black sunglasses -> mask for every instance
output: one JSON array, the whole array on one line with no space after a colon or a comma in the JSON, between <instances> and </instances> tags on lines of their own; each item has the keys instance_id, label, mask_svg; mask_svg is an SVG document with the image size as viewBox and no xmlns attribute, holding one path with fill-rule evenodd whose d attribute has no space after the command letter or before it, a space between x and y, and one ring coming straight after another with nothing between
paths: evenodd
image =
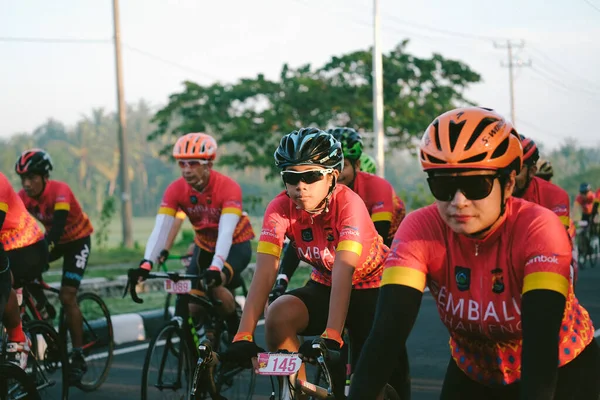
<instances>
[{"instance_id":1,"label":"black sunglasses","mask_svg":"<svg viewBox=\"0 0 600 400\"><path fill-rule=\"evenodd\" d=\"M296 171L290 170L282 171L281 174L284 183L292 185L297 185L301 181L310 184L314 183L323 179L325 175L333 172L334 169L328 168L326 169L315 169L303 171Z\"/></svg>"},{"instance_id":2,"label":"black sunglasses","mask_svg":"<svg viewBox=\"0 0 600 400\"><path fill-rule=\"evenodd\" d=\"M491 192L494 185L494 180L498 177L498 173L493 175L480 175L458 176L432 176L427 178L428 184L431 192L437 200L447 202L452 200L459 190L468 200L480 200L486 198Z\"/></svg>"}]
</instances>

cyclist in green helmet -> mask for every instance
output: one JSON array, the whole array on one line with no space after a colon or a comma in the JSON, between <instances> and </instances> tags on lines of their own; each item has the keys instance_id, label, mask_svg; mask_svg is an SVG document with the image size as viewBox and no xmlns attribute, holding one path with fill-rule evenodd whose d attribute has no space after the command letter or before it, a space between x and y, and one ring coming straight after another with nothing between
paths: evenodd
<instances>
[{"instance_id":1,"label":"cyclist in green helmet","mask_svg":"<svg viewBox=\"0 0 600 400\"><path fill-rule=\"evenodd\" d=\"M364 172L372 174L376 174L377 168L375 160L371 156L366 153L362 153L362 154L359 159L359 162L360 170Z\"/></svg>"}]
</instances>

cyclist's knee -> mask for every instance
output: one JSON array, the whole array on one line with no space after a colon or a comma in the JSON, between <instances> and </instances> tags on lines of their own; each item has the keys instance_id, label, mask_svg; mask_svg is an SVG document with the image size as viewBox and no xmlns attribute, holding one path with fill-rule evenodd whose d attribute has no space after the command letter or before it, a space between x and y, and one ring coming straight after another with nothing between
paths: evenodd
<instances>
[{"instance_id":1,"label":"cyclist's knee","mask_svg":"<svg viewBox=\"0 0 600 400\"><path fill-rule=\"evenodd\" d=\"M267 338L280 338L295 335L305 329L309 321L308 311L304 303L297 297L289 295L283 295L276 300L269 306L268 317L265 321L265 327Z\"/></svg>"},{"instance_id":2,"label":"cyclist's knee","mask_svg":"<svg viewBox=\"0 0 600 400\"><path fill-rule=\"evenodd\" d=\"M221 306L222 310L225 314L230 314L235 311L235 300L232 293L228 289L223 286L212 288L212 293L214 298L222 302Z\"/></svg>"},{"instance_id":3,"label":"cyclist's knee","mask_svg":"<svg viewBox=\"0 0 600 400\"><path fill-rule=\"evenodd\" d=\"M72 287L64 286L60 289L59 297L60 301L63 306L76 306L77 304L76 297L77 293L77 289Z\"/></svg>"}]
</instances>

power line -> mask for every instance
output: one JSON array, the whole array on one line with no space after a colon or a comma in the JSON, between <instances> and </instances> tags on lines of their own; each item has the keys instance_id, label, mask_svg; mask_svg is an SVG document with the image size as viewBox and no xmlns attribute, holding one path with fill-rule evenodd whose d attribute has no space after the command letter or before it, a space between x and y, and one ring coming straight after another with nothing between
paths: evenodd
<instances>
[{"instance_id":1,"label":"power line","mask_svg":"<svg viewBox=\"0 0 600 400\"><path fill-rule=\"evenodd\" d=\"M533 50L537 55L541 57L548 62L554 65L563 72L571 76L573 76L592 85L597 86L598 84L580 75L576 74L551 58L539 49L533 46L529 46L530 50Z\"/></svg>"},{"instance_id":2,"label":"power line","mask_svg":"<svg viewBox=\"0 0 600 400\"><path fill-rule=\"evenodd\" d=\"M593 3L589 0L584 0L587 4L596 10L600 12L600 8Z\"/></svg>"},{"instance_id":3,"label":"power line","mask_svg":"<svg viewBox=\"0 0 600 400\"><path fill-rule=\"evenodd\" d=\"M401 24L414 27L418 29L426 30L432 32L440 33L465 39L488 41L502 40L504 41L509 40L508 38L496 37L481 35L466 33L437 28L431 26L420 24L415 23L408 21L392 16L387 15L387 19L395 21Z\"/></svg>"},{"instance_id":4,"label":"power line","mask_svg":"<svg viewBox=\"0 0 600 400\"><path fill-rule=\"evenodd\" d=\"M594 92L586 90L567 86L562 82L554 77L546 71L537 68L532 66L531 69L537 73L537 74L553 84L553 85L569 92L578 92L594 97L600 95L600 92Z\"/></svg>"},{"instance_id":5,"label":"power line","mask_svg":"<svg viewBox=\"0 0 600 400\"><path fill-rule=\"evenodd\" d=\"M201 76L205 78L211 79L217 81L219 80L219 78L188 66L171 61L156 55L140 49L136 48L125 43L122 43L124 47L129 50L143 55L150 58L164 63L178 68Z\"/></svg>"},{"instance_id":6,"label":"power line","mask_svg":"<svg viewBox=\"0 0 600 400\"><path fill-rule=\"evenodd\" d=\"M56 43L83 44L106 43L111 43L113 39L88 39L66 38L51 38L29 37L0 37L0 42L18 42L41 43Z\"/></svg>"}]
</instances>

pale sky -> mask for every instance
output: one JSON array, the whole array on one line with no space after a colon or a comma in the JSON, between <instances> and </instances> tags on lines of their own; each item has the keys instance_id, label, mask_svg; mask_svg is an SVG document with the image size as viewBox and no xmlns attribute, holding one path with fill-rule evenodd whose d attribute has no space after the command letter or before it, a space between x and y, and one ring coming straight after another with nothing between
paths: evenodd
<instances>
[{"instance_id":1,"label":"pale sky","mask_svg":"<svg viewBox=\"0 0 600 400\"><path fill-rule=\"evenodd\" d=\"M467 97L480 105L493 108L510 118L508 70L500 65L507 62L507 50L495 48L491 37L525 40L525 48L513 51L518 61L532 61L532 67L517 68L515 84L516 126L523 133L553 149L568 136L579 138L584 145L597 145L600 141L596 118L600 107L600 0L534 0L522 1L428 0L416 1L380 0L383 47L387 51L405 38L412 39L408 51L419 56L429 56L432 52L463 61L482 75L484 81L467 91ZM166 103L170 94L182 90L181 82L188 79L206 85L217 79L228 83L263 72L268 78L276 79L285 61L294 67L309 63L319 67L333 56L367 48L373 43L372 0L228 0L212 1L190 0L120 0L126 102L133 103L143 98L156 107ZM116 100L111 0L0 0L0 136L6 137L17 132L31 131L50 117L70 125L96 107L116 110ZM78 44L14 42L9 38L101 39L107 42Z\"/></svg>"}]
</instances>

